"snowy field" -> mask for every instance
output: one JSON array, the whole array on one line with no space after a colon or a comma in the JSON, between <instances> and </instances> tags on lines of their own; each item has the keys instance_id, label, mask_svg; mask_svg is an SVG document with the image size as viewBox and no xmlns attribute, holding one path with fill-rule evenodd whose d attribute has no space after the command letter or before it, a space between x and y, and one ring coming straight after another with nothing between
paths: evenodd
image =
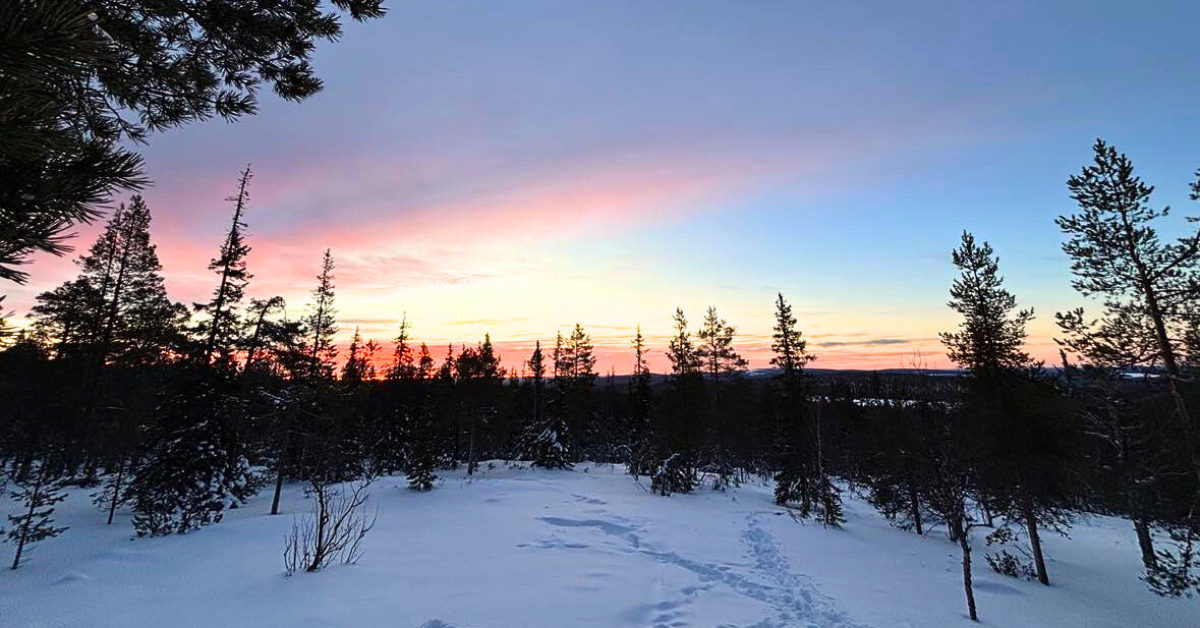
<instances>
[{"instance_id":1,"label":"snowy field","mask_svg":"<svg viewBox=\"0 0 1200 628\"><path fill-rule=\"evenodd\" d=\"M927 628L974 625L965 618L958 550L939 529L924 537L893 529L866 504L847 496L847 527L841 531L797 523L772 504L770 486L758 485L663 498L647 493L616 467L583 465L572 471L531 470L492 463L468 482L461 473L447 473L431 494L407 491L403 477L382 478L373 488L371 503L378 508L378 524L366 540L366 554L357 565L338 565L319 573L283 577L283 538L295 514L309 509L298 484L286 490L284 515L269 517L269 490L216 525L184 536L133 540L127 512L109 527L83 491L76 491L60 506L58 522L72 529L35 547L29 562L19 570L0 572L0 627L370 627L409 628L730 627ZM1052 587L1003 577L986 570L981 536L976 539L976 592L983 625L1009 627L1200 627L1200 602L1158 599L1138 581L1139 557L1129 523L1096 517L1079 524L1068 539L1048 538ZM4 556L11 560L12 545L3 545Z\"/></svg>"}]
</instances>

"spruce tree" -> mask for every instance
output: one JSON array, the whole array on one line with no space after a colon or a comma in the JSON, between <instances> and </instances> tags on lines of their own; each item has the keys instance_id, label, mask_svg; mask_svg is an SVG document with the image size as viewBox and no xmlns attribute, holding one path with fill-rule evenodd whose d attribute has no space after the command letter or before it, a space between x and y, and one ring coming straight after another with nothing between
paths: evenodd
<instances>
[{"instance_id":1,"label":"spruce tree","mask_svg":"<svg viewBox=\"0 0 1200 628\"><path fill-rule=\"evenodd\" d=\"M688 327L688 322L682 308L677 308L673 318L676 333L668 342L667 356L672 367L668 382L664 425L656 431L658 443L657 463L652 474L652 488L661 495L668 495L675 492L691 492L698 484L698 453L702 428L698 423L702 407L700 403L703 393L703 362L698 354Z\"/></svg>"},{"instance_id":2,"label":"spruce tree","mask_svg":"<svg viewBox=\"0 0 1200 628\"><path fill-rule=\"evenodd\" d=\"M456 416L459 429L466 426L468 475L472 475L477 467L479 455L486 445L485 438L495 418L500 415L501 405L500 393L504 387L505 370L501 365L500 356L495 353L489 334L485 334L484 340L475 347L463 347L458 356L453 360L454 392L458 402Z\"/></svg>"},{"instance_id":3,"label":"spruce tree","mask_svg":"<svg viewBox=\"0 0 1200 628\"><path fill-rule=\"evenodd\" d=\"M237 383L226 374L211 367L182 368L164 388L158 412L158 425L129 489L133 500L133 523L138 536L153 536L188 532L222 520L225 508L239 506L258 489L259 483L244 453L243 433L250 414L248 406L238 393Z\"/></svg>"},{"instance_id":4,"label":"spruce tree","mask_svg":"<svg viewBox=\"0 0 1200 628\"><path fill-rule=\"evenodd\" d=\"M565 372L561 373L561 393L562 404L559 409L560 416L566 420L568 447L576 462L581 461L590 442L595 437L597 402L595 384L597 377L595 370L596 359L591 339L577 322L571 333L565 340L560 357L565 363Z\"/></svg>"},{"instance_id":5,"label":"spruce tree","mask_svg":"<svg viewBox=\"0 0 1200 628\"><path fill-rule=\"evenodd\" d=\"M355 388L361 385L366 378L366 374L369 363L366 353L366 347L358 327L356 325L348 351L347 359L342 369L341 378L342 383L351 388Z\"/></svg>"},{"instance_id":6,"label":"spruce tree","mask_svg":"<svg viewBox=\"0 0 1200 628\"><path fill-rule=\"evenodd\" d=\"M249 198L249 183L253 175L248 165L239 175L237 195L225 199L234 204L234 212L230 227L222 244L218 256L209 263L209 270L217 273L219 280L211 300L207 303L194 305L195 312L205 317L195 330L198 337L196 355L200 362L215 364L220 371L232 371L236 365L234 349L240 342L239 316L238 312L251 276L246 267L246 258L251 249L245 242L245 231L247 227L244 218Z\"/></svg>"},{"instance_id":7,"label":"spruce tree","mask_svg":"<svg viewBox=\"0 0 1200 628\"><path fill-rule=\"evenodd\" d=\"M307 326L310 334L309 357L310 365L310 377L317 379L332 377L334 364L338 351L334 341L338 328L336 322L337 313L335 303L336 297L333 272L334 264L331 252L328 248L323 254L321 271L317 276L317 286L313 289L307 320Z\"/></svg>"},{"instance_id":8,"label":"spruce tree","mask_svg":"<svg viewBox=\"0 0 1200 628\"><path fill-rule=\"evenodd\" d=\"M628 472L636 477L651 472L655 465L654 454L654 438L651 420L652 402L652 376L646 358L647 348L640 324L636 327L636 334L632 342L635 360L633 372L629 384L629 410L630 414L629 453Z\"/></svg>"},{"instance_id":9,"label":"spruce tree","mask_svg":"<svg viewBox=\"0 0 1200 628\"><path fill-rule=\"evenodd\" d=\"M430 380L434 375L434 362L427 344L423 342L421 345L417 361L416 373L419 380L424 381Z\"/></svg>"},{"instance_id":10,"label":"spruce tree","mask_svg":"<svg viewBox=\"0 0 1200 628\"><path fill-rule=\"evenodd\" d=\"M572 468L572 457L567 445L569 441L567 425L555 410L545 411L543 399L544 395L546 367L540 341L536 341L534 350L527 364L532 382L533 398L532 415L523 432L521 458L532 461L533 466L555 469Z\"/></svg>"},{"instance_id":11,"label":"spruce tree","mask_svg":"<svg viewBox=\"0 0 1200 628\"><path fill-rule=\"evenodd\" d=\"M393 342L394 349L392 362L387 372L387 377L392 380L400 380L418 377L417 368L414 362L413 348L411 344L411 326L405 313L402 318L397 335ZM426 355L429 349L425 348Z\"/></svg>"},{"instance_id":12,"label":"spruce tree","mask_svg":"<svg viewBox=\"0 0 1200 628\"><path fill-rule=\"evenodd\" d=\"M45 539L56 537L69 528L54 526L53 516L56 505L65 499L60 486L50 480L48 466L42 462L32 474L33 480L23 483L17 478L11 478L17 489L10 492L10 497L20 508L16 514L7 516L11 527L6 532L6 536L16 547L11 569L17 569L26 559L31 546Z\"/></svg>"},{"instance_id":13,"label":"spruce tree","mask_svg":"<svg viewBox=\"0 0 1200 628\"><path fill-rule=\"evenodd\" d=\"M252 414L237 376L237 354L244 343L239 310L250 275L244 261L250 249L244 239L244 219L251 171L247 165L238 178L238 194L228 199L235 207L232 222L217 256L208 266L219 278L212 300L194 307L204 317L194 330L196 337L193 361L176 369L162 388L154 422L139 466L129 488L134 510L133 523L138 536L184 533L221 520L225 508L240 504L258 489L258 480L249 467L245 440Z\"/></svg>"},{"instance_id":14,"label":"spruce tree","mask_svg":"<svg viewBox=\"0 0 1200 628\"><path fill-rule=\"evenodd\" d=\"M409 489L421 492L432 490L437 480L436 469L437 465L435 411L435 401L431 395L423 393L421 403L409 423L407 438L406 472Z\"/></svg>"},{"instance_id":15,"label":"spruce tree","mask_svg":"<svg viewBox=\"0 0 1200 628\"><path fill-rule=\"evenodd\" d=\"M780 369L781 396L777 410L776 425L779 453L776 477L775 502L781 505L796 504L799 516L805 518L814 515L825 525L840 525L843 521L840 495L826 468L822 440L823 432L819 406L809 403L804 384L804 367L816 357L807 352L807 341L803 338L789 304L780 293L777 297L772 349L775 354L771 362Z\"/></svg>"}]
</instances>

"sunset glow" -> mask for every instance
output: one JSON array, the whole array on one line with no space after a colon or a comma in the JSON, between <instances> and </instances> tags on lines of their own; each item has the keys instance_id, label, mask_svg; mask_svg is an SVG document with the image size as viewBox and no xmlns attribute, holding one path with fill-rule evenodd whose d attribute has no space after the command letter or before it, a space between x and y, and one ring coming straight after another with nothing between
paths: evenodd
<instances>
[{"instance_id":1,"label":"sunset glow","mask_svg":"<svg viewBox=\"0 0 1200 628\"><path fill-rule=\"evenodd\" d=\"M1072 208L1062 182L1086 160L1093 137L1101 134L1137 158L1165 204L1186 204L1185 185L1197 160L1192 138L1174 130L1198 120L1196 81L1176 82L1148 61L1196 57L1186 21L1097 10L1070 22L1054 18L1066 9L1033 2L995 3L952 11L884 2L812 12L796 2L718 3L696 11L677 3L613 2L566 3L404 2L379 24L352 26L343 44L318 51L317 66L328 79L325 92L300 106L265 97L261 114L232 125L217 121L154 137L144 154L155 184L145 195L154 215L153 230L174 300L202 300L215 281L206 269L227 225L235 174L248 161L255 169L248 220L252 296L284 295L291 313L302 313L323 249L334 250L342 342L355 330L387 344L404 313L440 360L447 343L476 343L488 332L510 365L525 359L535 340L552 344L555 332L582 323L598 346L601 372L629 370L632 331L640 323L650 341L654 369L666 369L663 351L676 305L696 320L710 304L739 329L739 347L754 369L769 366L772 301L780 291L793 303L820 368L908 367L917 351L929 368L949 367L936 333L956 324L944 301L953 270L948 255L963 228L994 244L1011 289L1040 315L1032 326L1034 354L1055 361L1053 313L1078 304L1053 218ZM30 285L10 288L7 306L24 315L38 294L74 275L69 259L38 258ZM1100 42L1151 24L1159 31L1140 40L1136 54L1105 59ZM1144 63L1124 84L1094 82L1088 76ZM97 231L93 225L73 242L84 248Z\"/></svg>"}]
</instances>

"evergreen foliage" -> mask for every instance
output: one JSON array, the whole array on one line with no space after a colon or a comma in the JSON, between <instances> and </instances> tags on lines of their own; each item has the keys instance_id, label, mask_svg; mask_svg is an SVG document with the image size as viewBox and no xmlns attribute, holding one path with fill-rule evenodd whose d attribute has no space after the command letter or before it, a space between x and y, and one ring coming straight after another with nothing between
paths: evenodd
<instances>
[{"instance_id":1,"label":"evergreen foliage","mask_svg":"<svg viewBox=\"0 0 1200 628\"><path fill-rule=\"evenodd\" d=\"M15 570L21 566L28 557L29 550L38 542L58 536L69 528L55 526L53 516L56 504L66 499L59 486L51 480L48 468L43 464L32 473L33 479L25 482L15 481L16 489L10 492L10 498L21 508L17 513L7 516L10 526L6 533L7 537L16 547L11 569Z\"/></svg>"}]
</instances>

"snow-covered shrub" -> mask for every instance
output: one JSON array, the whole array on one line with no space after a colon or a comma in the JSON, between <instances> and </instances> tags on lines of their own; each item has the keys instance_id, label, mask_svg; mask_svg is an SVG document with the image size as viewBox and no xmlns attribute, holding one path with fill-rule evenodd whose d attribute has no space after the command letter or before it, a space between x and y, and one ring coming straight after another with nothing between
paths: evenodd
<instances>
[{"instance_id":1,"label":"snow-covered shrub","mask_svg":"<svg viewBox=\"0 0 1200 628\"><path fill-rule=\"evenodd\" d=\"M1186 526L1176 526L1167 529L1169 541L1166 549L1158 549L1155 563L1147 567L1146 574L1143 579L1156 594L1166 597L1191 597L1200 593L1200 558L1197 554L1196 547L1200 536L1194 528Z\"/></svg>"},{"instance_id":2,"label":"snow-covered shrub","mask_svg":"<svg viewBox=\"0 0 1200 628\"><path fill-rule=\"evenodd\" d=\"M532 466L550 469L570 469L573 465L566 443L567 428L563 421L551 416L541 423L532 425L523 440L521 457L532 461Z\"/></svg>"},{"instance_id":3,"label":"snow-covered shrub","mask_svg":"<svg viewBox=\"0 0 1200 628\"><path fill-rule=\"evenodd\" d=\"M167 397L160 407L160 423L156 437L148 449L129 488L134 510L133 523L138 536L184 533L222 519L225 508L249 498L261 487L261 479L254 475L246 458L242 455L237 426L246 417L246 408L242 400L217 390L223 383L207 376L177 382L174 394Z\"/></svg>"},{"instance_id":4,"label":"snow-covered shrub","mask_svg":"<svg viewBox=\"0 0 1200 628\"><path fill-rule=\"evenodd\" d=\"M668 496L673 493L690 493L696 488L697 482L693 469L687 462L685 456L678 454L672 454L656 466L651 474L651 484L652 490L664 496Z\"/></svg>"},{"instance_id":5,"label":"snow-covered shrub","mask_svg":"<svg viewBox=\"0 0 1200 628\"><path fill-rule=\"evenodd\" d=\"M991 569L997 573L1011 577L1032 580L1036 578L1036 571L1033 565L1022 560L1017 556L1003 549L998 552L985 554L985 558ZM988 546L1012 543L1020 538L1008 525L1004 525L987 535L986 542Z\"/></svg>"},{"instance_id":6,"label":"snow-covered shrub","mask_svg":"<svg viewBox=\"0 0 1200 628\"><path fill-rule=\"evenodd\" d=\"M1016 556L1005 550L998 552L985 554L985 558L991 569L997 573L1011 577L1032 580L1036 577L1035 570L1031 564L1023 562Z\"/></svg>"}]
</instances>

